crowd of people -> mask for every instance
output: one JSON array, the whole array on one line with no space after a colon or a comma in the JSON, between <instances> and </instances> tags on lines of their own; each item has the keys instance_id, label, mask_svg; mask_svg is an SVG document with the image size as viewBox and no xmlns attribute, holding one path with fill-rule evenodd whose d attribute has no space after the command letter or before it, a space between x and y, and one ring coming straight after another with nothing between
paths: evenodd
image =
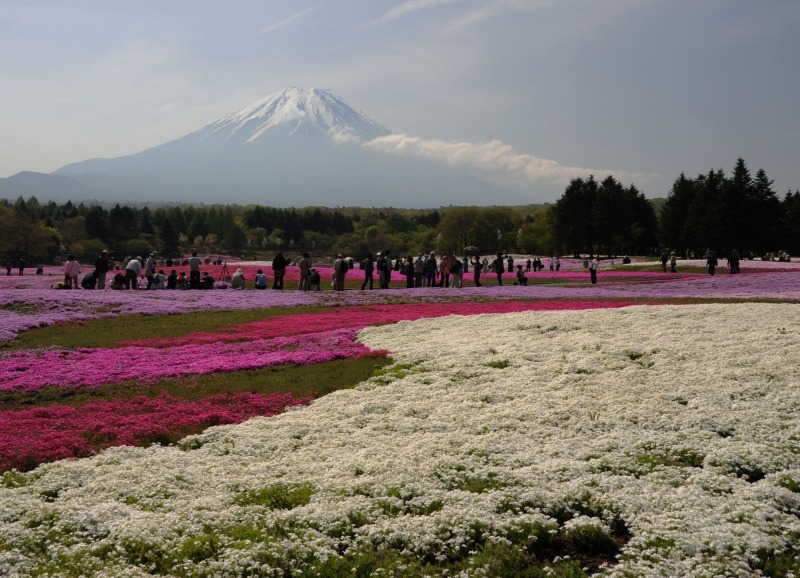
<instances>
[{"instance_id":1,"label":"crowd of people","mask_svg":"<svg viewBox=\"0 0 800 578\"><path fill-rule=\"evenodd\" d=\"M473 285L479 288L485 275L495 275L497 285L504 285L504 273L514 274L512 278L506 277L505 282L512 281L514 285L527 285L529 272L560 271L563 264L559 255L543 259L535 256L515 263L514 256L497 252L492 259L474 254L459 257L452 253L444 253L439 256L434 251L394 258L389 249L376 254L368 253L359 262L339 254L332 260L330 287L336 291L344 290L346 276L357 267L363 274L360 289L389 289L394 271L403 279L405 288L463 288L465 277L471 274ZM103 290L110 275L109 288L115 290L204 289L227 288L242 290L250 286L258 290L269 289L268 268L258 269L253 279L247 279L241 267L230 276L222 257L200 257L197 253L177 259L163 258L152 252L144 259L140 256L125 258L120 265L104 249L95 260L93 268L79 281L82 265L70 254L63 268L64 279L51 286L60 289L92 289ZM298 291L321 290L321 276L309 254L305 252L290 260L279 250L271 261L272 290L283 290L287 267L291 266L299 268ZM583 266L589 272L591 284L596 284L600 258L591 255L583 260ZM660 257L662 271L676 273L677 259L675 252L665 252ZM705 255L707 272L713 276L720 263L716 253L710 250ZM727 263L731 274L740 274L740 257L734 249L728 256ZM217 279L208 271L202 271L204 265L225 265ZM25 262L19 259L18 274L24 274ZM188 273L174 268L167 274L166 269L179 266L188 269ZM11 275L11 260L6 263L7 275ZM789 260L788 256L780 254L780 260ZM37 274L43 274L43 267L37 267ZM621 262L631 263L627 255Z\"/></svg>"},{"instance_id":2,"label":"crowd of people","mask_svg":"<svg viewBox=\"0 0 800 578\"><path fill-rule=\"evenodd\" d=\"M356 264L355 259L338 254L332 261L331 288L337 291L344 291L346 275L357 267L364 273L361 289L389 289L393 272L398 273L405 281L405 288L437 287L448 288L463 288L465 276L471 273L474 285L480 288L482 276L494 273L499 285L503 285L503 273L515 273L513 284L527 285L527 272L544 271L545 265L539 257L530 258L515 267L514 257L497 252L493 260L476 255L459 257L449 252L438 256L434 251L394 258L389 249L373 256L370 252ZM82 265L70 254L63 268L64 278L51 286L58 289L89 289L104 290L109 277L108 287L113 290L210 289L230 287L239 290L247 288L249 281L240 267L231 275L227 275L227 264L220 258L201 257L195 252L189 257L177 259L163 258L152 252L146 257L126 257L119 265L104 249L79 283ZM283 290L287 267L292 266L299 268L298 289L302 291L321 290L321 277L307 251L291 261L279 250L271 261L272 289ZM270 287L265 268L258 270L250 285L261 291ZM223 272L216 280L208 271L202 272L203 265L224 264ZM551 257L548 262L551 271L560 271L561 265L559 257ZM174 266L188 267L188 273L173 268L166 274L166 269Z\"/></svg>"}]
</instances>

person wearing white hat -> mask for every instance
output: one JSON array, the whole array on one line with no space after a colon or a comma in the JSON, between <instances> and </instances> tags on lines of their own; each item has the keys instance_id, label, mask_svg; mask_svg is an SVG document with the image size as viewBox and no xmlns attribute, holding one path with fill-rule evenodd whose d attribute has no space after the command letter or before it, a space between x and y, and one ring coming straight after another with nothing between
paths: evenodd
<instances>
[{"instance_id":1,"label":"person wearing white hat","mask_svg":"<svg viewBox=\"0 0 800 578\"><path fill-rule=\"evenodd\" d=\"M344 291L344 280L347 269L347 265L343 258L342 254L337 254L337 257L333 265L333 288L337 291Z\"/></svg>"},{"instance_id":2,"label":"person wearing white hat","mask_svg":"<svg viewBox=\"0 0 800 578\"><path fill-rule=\"evenodd\" d=\"M126 267L125 278L125 288L136 290L138 289L139 278L141 277L142 266L141 262L142 258L138 256L137 258L129 260Z\"/></svg>"}]
</instances>

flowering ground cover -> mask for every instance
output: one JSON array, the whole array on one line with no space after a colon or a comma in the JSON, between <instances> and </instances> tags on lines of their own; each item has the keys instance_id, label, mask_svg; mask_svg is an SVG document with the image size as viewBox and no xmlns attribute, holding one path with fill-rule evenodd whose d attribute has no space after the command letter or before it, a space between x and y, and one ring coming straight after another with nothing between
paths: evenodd
<instances>
[{"instance_id":1,"label":"flowering ground cover","mask_svg":"<svg viewBox=\"0 0 800 578\"><path fill-rule=\"evenodd\" d=\"M163 575L201 576L370 575L524 575L695 576L789 576L800 572L800 463L796 352L800 333L800 270L769 270L737 276L601 271L598 286L589 285L586 273L566 266L555 283L528 286L340 292L254 291L113 292L61 291L0 285L0 329L6 342L30 327L111 317L107 325L63 326L78 333L120 327L111 344L73 349L8 349L0 355L0 471L68 457L83 459L45 464L26 474L8 470L0 485L0 575L106 576ZM259 394L247 385L268 368L313 368L370 359L389 350L395 364L357 387L321 397L281 392L280 383ZM124 341L126 323L162 318L174 328L211 310L216 320L202 331L178 330L168 337ZM283 308L261 317L242 311L243 322L225 323L225 311ZM688 305L715 298L745 303ZM214 393L197 382L215 379Z\"/></svg>"},{"instance_id":2,"label":"flowering ground cover","mask_svg":"<svg viewBox=\"0 0 800 578\"><path fill-rule=\"evenodd\" d=\"M57 291L46 288L8 289L0 291L0 341L12 339L18 333L32 328L77 320L124 315L169 315L197 311L249 309L264 307L362 305L401 302L458 301L528 299L658 299L715 298L740 299L762 298L779 299L800 299L800 269L736 275L669 275L657 274L649 278L636 274L633 280L615 272L600 272L598 285L591 285L587 277L573 279L563 284L469 287L460 290L439 288L333 292L265 291L109 291ZM566 280L573 273L563 272Z\"/></svg>"},{"instance_id":3,"label":"flowering ground cover","mask_svg":"<svg viewBox=\"0 0 800 578\"><path fill-rule=\"evenodd\" d=\"M266 395L262 394L238 393L212 396L196 401L185 400L166 394L157 397L139 396L89 402L79 406L55 405L20 410L0 411L0 471L15 469L26 471L39 464L60 459L85 457L111 446L174 442L187 435L197 433L213 425L237 423L256 416L271 416L282 412L288 407L310 403L312 397L296 398L288 393Z\"/></svg>"},{"instance_id":4,"label":"flowering ground cover","mask_svg":"<svg viewBox=\"0 0 800 578\"><path fill-rule=\"evenodd\" d=\"M198 332L175 338L135 340L121 343L128 346L171 347L182 345L245 341L307 334L316 334L341 328L360 328L426 318L435 318L453 315L475 315L487 313L501 314L510 312L529 311L592 309L630 306L638 303L633 301L567 300L528 301L512 301L452 302L371 305L338 307L328 312L305 313L299 312L290 315L272 316L256 322L223 327L213 332ZM0 363L0 379L2 379L2 367Z\"/></svg>"},{"instance_id":5,"label":"flowering ground cover","mask_svg":"<svg viewBox=\"0 0 800 578\"><path fill-rule=\"evenodd\" d=\"M354 330L343 329L318 333L311 336L293 337L277 337L240 343L187 345L169 348L129 347L105 349L53 350L11 352L0 357L0 391L30 391L45 387L79 388L92 387L134 379L143 384L149 384L160 379L223 371L237 371L283 364L315 364L342 358L354 358L375 355L372 351L354 340Z\"/></svg>"},{"instance_id":6,"label":"flowering ground cover","mask_svg":"<svg viewBox=\"0 0 800 578\"><path fill-rule=\"evenodd\" d=\"M171 446L110 448L90 458L46 464L27 474L6 473L0 492L0 572L12 575L70 575L135 576L153 575L230 576L352 575L353 568L395 576L435 575L502 576L517 568L564 576L787 576L797 573L800 548L800 401L798 365L792 361L800 345L800 308L795 304L744 303L529 312L428 319L364 329L359 337L368 348L392 350L396 365L355 389L339 391L275 417L213 428Z\"/></svg>"}]
</instances>

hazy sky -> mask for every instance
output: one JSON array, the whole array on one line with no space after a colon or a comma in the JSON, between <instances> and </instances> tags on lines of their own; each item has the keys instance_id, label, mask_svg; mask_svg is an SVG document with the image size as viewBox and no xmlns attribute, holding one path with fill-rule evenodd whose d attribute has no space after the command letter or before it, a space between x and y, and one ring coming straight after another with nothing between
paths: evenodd
<instances>
[{"instance_id":1,"label":"hazy sky","mask_svg":"<svg viewBox=\"0 0 800 578\"><path fill-rule=\"evenodd\" d=\"M0 0L0 178L25 170L51 172L68 163L99 156L123 156L177 138L286 87L326 88L400 136L396 144L406 152L492 173L497 178L559 197L568 179L577 174L615 175L626 184L634 183L650 197L664 196L682 171L691 177L717 167L729 171L741 156L753 171L764 167L780 195L800 184L800 0L236 0L138 0L129 2L102 0Z\"/></svg>"}]
</instances>

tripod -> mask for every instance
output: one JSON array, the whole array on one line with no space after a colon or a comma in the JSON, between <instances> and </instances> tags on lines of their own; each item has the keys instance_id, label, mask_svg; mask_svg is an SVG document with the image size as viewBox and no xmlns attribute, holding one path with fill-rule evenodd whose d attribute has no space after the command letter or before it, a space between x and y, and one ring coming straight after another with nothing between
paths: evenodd
<instances>
[{"instance_id":1,"label":"tripod","mask_svg":"<svg viewBox=\"0 0 800 578\"><path fill-rule=\"evenodd\" d=\"M227 262L224 262L219 276L218 281L231 281L231 277L227 266Z\"/></svg>"}]
</instances>

